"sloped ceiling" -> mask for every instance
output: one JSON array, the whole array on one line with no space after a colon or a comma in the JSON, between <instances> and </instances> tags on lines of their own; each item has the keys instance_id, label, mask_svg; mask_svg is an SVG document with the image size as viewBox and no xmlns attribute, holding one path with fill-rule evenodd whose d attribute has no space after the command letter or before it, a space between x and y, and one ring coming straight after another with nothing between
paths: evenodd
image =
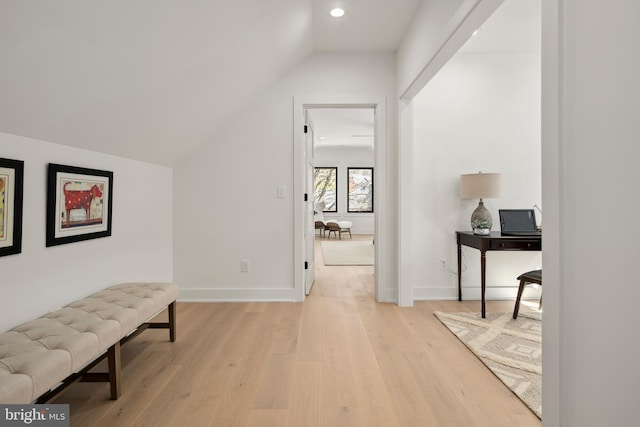
<instances>
[{"instance_id":1,"label":"sloped ceiling","mask_svg":"<svg viewBox=\"0 0 640 427\"><path fill-rule=\"evenodd\" d=\"M342 2L347 14L340 20L329 18L328 11L336 3L328 0L121 0L99 1L73 0L0 0L0 131L164 165L174 165L195 148L214 137L217 129L252 99L314 51L395 51L422 0L351 0Z\"/></svg>"}]
</instances>

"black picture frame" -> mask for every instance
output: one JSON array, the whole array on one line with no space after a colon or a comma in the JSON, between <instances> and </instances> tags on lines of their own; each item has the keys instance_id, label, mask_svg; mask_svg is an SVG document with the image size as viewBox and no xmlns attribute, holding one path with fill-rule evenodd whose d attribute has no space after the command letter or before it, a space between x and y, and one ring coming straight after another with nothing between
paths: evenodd
<instances>
[{"instance_id":1,"label":"black picture frame","mask_svg":"<svg viewBox=\"0 0 640 427\"><path fill-rule=\"evenodd\" d=\"M374 167L347 167L347 213L374 213Z\"/></svg>"},{"instance_id":2,"label":"black picture frame","mask_svg":"<svg viewBox=\"0 0 640 427\"><path fill-rule=\"evenodd\" d=\"M46 247L111 236L112 228L113 172L101 170L50 163L48 167L46 241Z\"/></svg>"},{"instance_id":3,"label":"black picture frame","mask_svg":"<svg viewBox=\"0 0 640 427\"><path fill-rule=\"evenodd\" d=\"M0 158L0 256L12 255L21 253L22 249L23 196L24 186L24 161L2 158Z\"/></svg>"}]
</instances>

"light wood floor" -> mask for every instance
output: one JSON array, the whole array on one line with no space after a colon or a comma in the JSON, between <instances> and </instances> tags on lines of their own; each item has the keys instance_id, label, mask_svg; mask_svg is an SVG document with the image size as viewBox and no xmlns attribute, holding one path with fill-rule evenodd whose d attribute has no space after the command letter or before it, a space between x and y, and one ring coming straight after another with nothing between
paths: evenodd
<instances>
[{"instance_id":1,"label":"light wood floor","mask_svg":"<svg viewBox=\"0 0 640 427\"><path fill-rule=\"evenodd\" d=\"M433 311L479 311L479 302L417 302L414 307L401 308L391 304L375 303L373 295L373 267L324 267L321 252L317 248L317 276L311 295L302 303L179 303L177 341L170 344L166 330L148 330L122 347L123 395L118 401L110 401L107 383L75 383L49 403L70 403L72 426L291 426L297 427L339 426L540 426L539 419L434 317ZM492 311L512 311L513 301L489 301L487 309Z\"/></svg>"}]
</instances>

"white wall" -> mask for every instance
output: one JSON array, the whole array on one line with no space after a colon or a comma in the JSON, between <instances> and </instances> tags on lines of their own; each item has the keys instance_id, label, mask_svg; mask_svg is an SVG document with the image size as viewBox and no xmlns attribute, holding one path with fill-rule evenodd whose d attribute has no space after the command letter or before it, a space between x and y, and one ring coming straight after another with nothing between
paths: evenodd
<instances>
[{"instance_id":1,"label":"white wall","mask_svg":"<svg viewBox=\"0 0 640 427\"><path fill-rule=\"evenodd\" d=\"M398 87L400 94L404 93L436 54L453 30L449 25L459 8L465 5L465 0L428 0L423 3L406 35L398 52Z\"/></svg>"},{"instance_id":2,"label":"white wall","mask_svg":"<svg viewBox=\"0 0 640 427\"><path fill-rule=\"evenodd\" d=\"M350 54L315 54L300 64L271 89L211 137L211 141L175 168L174 241L174 262L175 280L181 287L182 297L199 300L294 300L294 261L293 144L294 96L339 94L341 99L364 94L395 98L395 56L391 54ZM387 107L390 133L395 132L396 105L393 101ZM242 273L239 266L242 259L250 260L250 273ZM286 187L286 197L278 200L276 188L279 184Z\"/></svg>"},{"instance_id":3,"label":"white wall","mask_svg":"<svg viewBox=\"0 0 640 427\"><path fill-rule=\"evenodd\" d=\"M412 100L472 35L493 13L502 4L503 0L430 0L424 2L406 34L398 51L397 71L398 75L398 95L401 99L398 118L399 128L399 139L397 159L398 170L397 213L397 259L398 303L402 306L409 306L413 304L414 296L414 265L425 261L413 255L413 243L414 217L412 208L417 191L414 187L413 152L414 114Z\"/></svg>"},{"instance_id":4,"label":"white wall","mask_svg":"<svg viewBox=\"0 0 640 427\"><path fill-rule=\"evenodd\" d=\"M2 293L0 316L0 330L6 330L46 313L112 284L128 281L172 281L171 249L172 245L172 169L4 133L0 133L0 152L3 157L24 161L24 198L22 254L0 257L0 289ZM45 248L47 163L54 163L113 171L114 175L112 236Z\"/></svg>"},{"instance_id":5,"label":"white wall","mask_svg":"<svg viewBox=\"0 0 640 427\"><path fill-rule=\"evenodd\" d=\"M637 77L640 73L640 55L633 42L640 38L640 29L635 22L640 13L640 4L634 1L586 2L579 0L542 0L542 196L545 208L543 250L545 274L545 314L543 318L543 425L548 426L637 425L637 399L636 386L639 382L640 341L636 339L637 305L640 295L635 266L640 254L635 224L640 202L634 187L640 180L640 170L636 165L640 152L640 131L637 125L640 94ZM409 130L413 128L413 104L409 102L401 108L401 208L399 216L403 230L410 229L413 216L405 209L407 196L412 195L411 157L413 146ZM414 261L402 230L400 269L400 304L409 304L412 296L407 290L405 271ZM418 81L421 76L411 75L406 81ZM617 217L610 217L613 207ZM421 25L418 18L413 27Z\"/></svg>"},{"instance_id":6,"label":"white wall","mask_svg":"<svg viewBox=\"0 0 640 427\"><path fill-rule=\"evenodd\" d=\"M400 98L409 99L415 96L432 77L436 75L439 71L468 39L500 6L504 0L425 0L408 30L398 51L398 94Z\"/></svg>"},{"instance_id":7,"label":"white wall","mask_svg":"<svg viewBox=\"0 0 640 427\"><path fill-rule=\"evenodd\" d=\"M533 208L534 203L541 207L540 91L540 56L536 54L486 54L460 53L453 57L413 100L414 127L413 144L413 182L411 250L414 262L410 266L415 299L457 298L457 248L454 231L470 229L470 217L479 200L462 200L459 196L459 176L464 173L493 172L502 173L502 194L498 199L485 199L485 205L491 212L494 222L493 230L499 230L498 208ZM487 252L487 298L514 298L517 277L522 272L542 267L540 252ZM480 298L480 252L463 246L463 299L476 299Z\"/></svg>"},{"instance_id":8,"label":"white wall","mask_svg":"<svg viewBox=\"0 0 640 427\"><path fill-rule=\"evenodd\" d=\"M337 184L338 200L338 208L336 213L324 213L325 219L334 219L352 221L353 225L351 230L352 234L374 234L374 214L364 213L347 213L347 206L348 197L347 186L347 175L349 167L374 167L374 151L372 147L339 147L332 146L328 147L317 147L315 150L315 163L316 167L338 167L338 180ZM376 186L374 181L374 198Z\"/></svg>"},{"instance_id":9,"label":"white wall","mask_svg":"<svg viewBox=\"0 0 640 427\"><path fill-rule=\"evenodd\" d=\"M545 202L545 229L559 237L543 241L545 272L545 315L543 319L543 425L548 426L629 426L638 424L638 402L637 385L640 381L640 341L637 336L640 289L636 264L640 258L639 232L637 227L640 201L637 185L640 181L640 129L638 125L640 92L640 52L635 46L640 34L637 19L640 14L640 2L619 0L606 2L574 0L543 0L543 113L543 191Z\"/></svg>"}]
</instances>

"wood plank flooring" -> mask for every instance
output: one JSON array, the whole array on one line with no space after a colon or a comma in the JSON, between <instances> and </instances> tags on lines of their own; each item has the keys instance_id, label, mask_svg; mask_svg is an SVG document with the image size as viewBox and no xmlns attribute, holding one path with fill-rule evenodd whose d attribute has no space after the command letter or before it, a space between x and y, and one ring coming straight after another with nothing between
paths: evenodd
<instances>
[{"instance_id":1,"label":"wood plank flooring","mask_svg":"<svg viewBox=\"0 0 640 427\"><path fill-rule=\"evenodd\" d=\"M374 302L373 267L324 266L318 245L316 283L305 303L178 303L177 308L177 341L170 344L166 330L148 330L122 347L123 395L118 401L110 401L107 383L76 383L56 397L51 403L70 403L71 426L259 426L263 427L362 426L540 426L540 420L434 317L433 311L479 311L479 301L418 302L412 308ZM514 301L487 301L489 311L512 311ZM354 239L371 238L353 235Z\"/></svg>"}]
</instances>

